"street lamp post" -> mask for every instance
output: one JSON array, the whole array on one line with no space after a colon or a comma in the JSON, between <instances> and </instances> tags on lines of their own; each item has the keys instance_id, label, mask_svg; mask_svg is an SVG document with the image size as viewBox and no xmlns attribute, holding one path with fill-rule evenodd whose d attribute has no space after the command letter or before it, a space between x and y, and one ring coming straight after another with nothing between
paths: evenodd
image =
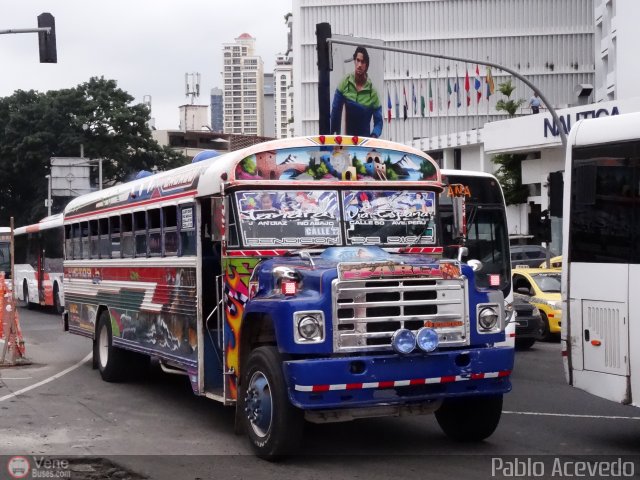
<instances>
[{"instance_id":1,"label":"street lamp post","mask_svg":"<svg viewBox=\"0 0 640 480\"><path fill-rule=\"evenodd\" d=\"M103 190L103 178L102 163L103 159L99 157L98 162L98 186L99 190ZM81 142L80 149L80 155L83 160L84 158L84 146ZM89 129L89 125L83 122L82 128L85 133ZM89 164L94 160L89 159Z\"/></svg>"},{"instance_id":2,"label":"street lamp post","mask_svg":"<svg viewBox=\"0 0 640 480\"><path fill-rule=\"evenodd\" d=\"M52 178L51 174L44 176L47 180L48 186L48 192L46 205L47 207L47 216L51 216L52 212Z\"/></svg>"}]
</instances>

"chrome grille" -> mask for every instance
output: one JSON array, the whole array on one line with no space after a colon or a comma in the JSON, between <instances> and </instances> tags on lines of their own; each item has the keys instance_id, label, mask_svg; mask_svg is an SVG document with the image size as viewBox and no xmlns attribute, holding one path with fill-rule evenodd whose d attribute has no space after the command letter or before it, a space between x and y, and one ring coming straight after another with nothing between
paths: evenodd
<instances>
[{"instance_id":1,"label":"chrome grille","mask_svg":"<svg viewBox=\"0 0 640 480\"><path fill-rule=\"evenodd\" d=\"M397 330L404 327L415 332L429 321L439 334L441 346L463 346L468 344L469 323L464 279L449 280L416 278L390 279L386 278L371 280L334 280L332 284L333 314L333 329L334 351L339 352L391 350L391 336ZM462 325L450 326L447 322L462 322Z\"/></svg>"}]
</instances>

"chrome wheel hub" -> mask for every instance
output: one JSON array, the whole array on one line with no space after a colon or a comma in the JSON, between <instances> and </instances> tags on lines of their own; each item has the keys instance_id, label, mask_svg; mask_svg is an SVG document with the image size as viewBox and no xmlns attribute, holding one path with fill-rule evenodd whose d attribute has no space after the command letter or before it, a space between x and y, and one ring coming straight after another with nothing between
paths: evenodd
<instances>
[{"instance_id":1,"label":"chrome wheel hub","mask_svg":"<svg viewBox=\"0 0 640 480\"><path fill-rule=\"evenodd\" d=\"M263 373L258 371L253 373L247 387L245 398L245 412L255 434L260 437L264 437L269 433L272 421L272 397L269 382Z\"/></svg>"}]
</instances>

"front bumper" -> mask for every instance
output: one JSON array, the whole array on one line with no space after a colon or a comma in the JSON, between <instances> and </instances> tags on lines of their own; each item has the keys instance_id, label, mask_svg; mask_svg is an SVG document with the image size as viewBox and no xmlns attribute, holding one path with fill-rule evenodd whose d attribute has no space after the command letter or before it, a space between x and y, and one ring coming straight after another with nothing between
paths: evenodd
<instances>
[{"instance_id":1,"label":"front bumper","mask_svg":"<svg viewBox=\"0 0 640 480\"><path fill-rule=\"evenodd\" d=\"M509 347L443 351L429 354L417 353L405 356L396 355L356 356L284 361L283 367L288 386L289 397L293 405L303 409L347 408L380 405L403 404L459 396L502 394L511 391L509 376L513 367L514 349Z\"/></svg>"},{"instance_id":2,"label":"front bumper","mask_svg":"<svg viewBox=\"0 0 640 480\"><path fill-rule=\"evenodd\" d=\"M534 338L538 338L543 326L543 322L541 316L521 316L519 315L516 320L516 339Z\"/></svg>"}]
</instances>

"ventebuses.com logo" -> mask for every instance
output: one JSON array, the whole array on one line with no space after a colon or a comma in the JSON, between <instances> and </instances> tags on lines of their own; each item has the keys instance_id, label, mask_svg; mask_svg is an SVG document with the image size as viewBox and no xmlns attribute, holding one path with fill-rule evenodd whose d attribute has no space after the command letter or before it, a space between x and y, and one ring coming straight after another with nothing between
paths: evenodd
<instances>
[{"instance_id":1,"label":"ventebuses.com logo","mask_svg":"<svg viewBox=\"0 0 640 480\"><path fill-rule=\"evenodd\" d=\"M22 456L15 456L10 458L7 464L7 469L10 476L15 479L21 479L26 478L30 471L30 466L29 462L27 458Z\"/></svg>"}]
</instances>

